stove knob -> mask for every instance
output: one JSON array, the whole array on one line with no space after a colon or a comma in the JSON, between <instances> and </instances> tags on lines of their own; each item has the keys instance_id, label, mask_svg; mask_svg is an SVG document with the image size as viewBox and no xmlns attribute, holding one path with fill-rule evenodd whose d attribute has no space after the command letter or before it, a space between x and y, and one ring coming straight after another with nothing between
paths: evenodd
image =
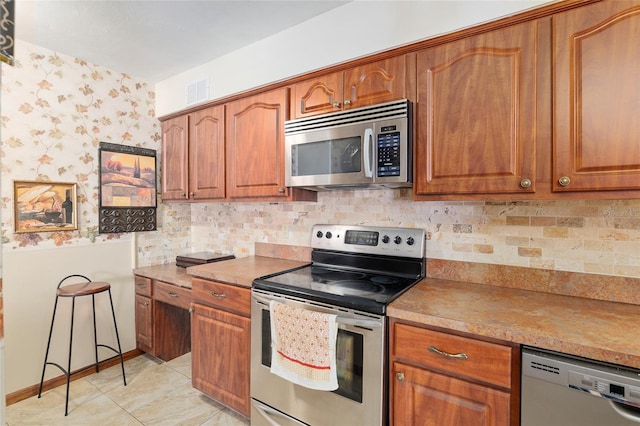
<instances>
[{"instance_id":1,"label":"stove knob","mask_svg":"<svg viewBox=\"0 0 640 426\"><path fill-rule=\"evenodd\" d=\"M323 232L321 231L317 231L316 235L318 239L319 238L322 238L323 236Z\"/></svg>"},{"instance_id":2,"label":"stove knob","mask_svg":"<svg viewBox=\"0 0 640 426\"><path fill-rule=\"evenodd\" d=\"M329 230L327 233L326 231L326 237L327 239L331 239L332 238L332 234Z\"/></svg>"},{"instance_id":3,"label":"stove knob","mask_svg":"<svg viewBox=\"0 0 640 426\"><path fill-rule=\"evenodd\" d=\"M396 236L394 239L394 243L397 244L401 244L402 240L403 239L399 236Z\"/></svg>"},{"instance_id":4,"label":"stove knob","mask_svg":"<svg viewBox=\"0 0 640 426\"><path fill-rule=\"evenodd\" d=\"M390 239L388 235L384 235L382 238L382 242L386 244L389 243Z\"/></svg>"},{"instance_id":5,"label":"stove knob","mask_svg":"<svg viewBox=\"0 0 640 426\"><path fill-rule=\"evenodd\" d=\"M409 246L413 245L415 241L413 237L408 237L407 239L407 243Z\"/></svg>"}]
</instances>

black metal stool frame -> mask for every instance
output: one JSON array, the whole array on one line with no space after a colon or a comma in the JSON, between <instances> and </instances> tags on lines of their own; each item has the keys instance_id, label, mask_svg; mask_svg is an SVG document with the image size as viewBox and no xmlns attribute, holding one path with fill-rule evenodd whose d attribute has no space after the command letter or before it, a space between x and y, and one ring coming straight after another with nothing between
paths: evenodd
<instances>
[{"instance_id":1,"label":"black metal stool frame","mask_svg":"<svg viewBox=\"0 0 640 426\"><path fill-rule=\"evenodd\" d=\"M65 416L68 416L68 406L70 382L74 320L75 306L75 298L88 295L89 294L75 295L69 295L59 294L59 290L62 284L68 279L76 277L85 279L88 283L93 281L87 277L79 274L73 274L64 278L58 283L50 330L47 345L41 380L38 393L38 399L41 395L47 365L53 365L62 371L66 378L66 387ZM95 370L99 373L98 347L104 347L119 355L122 371L124 386L127 385L126 380L123 357L112 298L110 285L107 288L90 294L92 298L93 328L95 359ZM71 312L71 321L69 343L68 363L66 369L57 363L48 361L49 352L58 303L59 297L69 297L72 299ZM113 319L118 350L110 346L103 344L98 344L97 339L96 314L95 307L95 295L103 292L108 291L110 305Z\"/></svg>"}]
</instances>

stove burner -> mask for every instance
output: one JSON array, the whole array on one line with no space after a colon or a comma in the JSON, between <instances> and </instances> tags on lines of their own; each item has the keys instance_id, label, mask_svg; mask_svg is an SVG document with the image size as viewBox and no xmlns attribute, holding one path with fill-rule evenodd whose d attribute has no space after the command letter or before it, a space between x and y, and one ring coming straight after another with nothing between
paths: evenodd
<instances>
[{"instance_id":1,"label":"stove burner","mask_svg":"<svg viewBox=\"0 0 640 426\"><path fill-rule=\"evenodd\" d=\"M378 284L385 285L397 284L399 281L397 278L389 276L373 276L375 277L371 277L371 281Z\"/></svg>"},{"instance_id":2,"label":"stove burner","mask_svg":"<svg viewBox=\"0 0 640 426\"><path fill-rule=\"evenodd\" d=\"M384 291L384 287L377 284L365 281L351 280L345 280L327 283L327 291L334 294L346 296L354 296L374 294Z\"/></svg>"},{"instance_id":3,"label":"stove burner","mask_svg":"<svg viewBox=\"0 0 640 426\"><path fill-rule=\"evenodd\" d=\"M312 267L311 271L312 275L318 275L322 279L328 281L335 281L350 280L355 281L363 278L367 275L365 273L348 271L340 271L317 267Z\"/></svg>"}]
</instances>

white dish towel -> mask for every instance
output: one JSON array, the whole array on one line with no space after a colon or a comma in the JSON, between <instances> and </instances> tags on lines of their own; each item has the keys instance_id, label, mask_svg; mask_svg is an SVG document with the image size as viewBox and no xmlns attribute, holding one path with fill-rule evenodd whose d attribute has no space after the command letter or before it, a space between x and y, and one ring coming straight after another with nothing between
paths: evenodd
<instances>
[{"instance_id":1,"label":"white dish towel","mask_svg":"<svg viewBox=\"0 0 640 426\"><path fill-rule=\"evenodd\" d=\"M296 308L272 300L270 304L272 353L271 372L291 382L311 389L331 391L338 388L336 365L336 348L337 330L336 315Z\"/></svg>"}]
</instances>

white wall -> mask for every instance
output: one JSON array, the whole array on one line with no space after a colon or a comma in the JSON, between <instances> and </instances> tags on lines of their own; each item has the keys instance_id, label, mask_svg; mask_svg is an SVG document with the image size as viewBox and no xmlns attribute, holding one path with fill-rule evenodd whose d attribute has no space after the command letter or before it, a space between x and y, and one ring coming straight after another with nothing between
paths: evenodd
<instances>
[{"instance_id":1,"label":"white wall","mask_svg":"<svg viewBox=\"0 0 640 426\"><path fill-rule=\"evenodd\" d=\"M52 249L42 249L7 251L3 253L3 277L5 301L11 301L5 304L5 362L11 367L5 370L5 389L8 394L40 382L57 285L62 278L70 274L85 274L94 281L106 281L112 284L112 294L123 352L135 349L134 288L132 271L133 267L133 239L124 239L113 243L59 247ZM72 364L72 370L91 365L94 361L90 297L76 298L76 312ZM66 366L67 360L71 299L60 299L50 354L50 360ZM98 329L98 342L117 347L107 295L96 295L96 305ZM55 367L49 365L45 379L63 374ZM100 360L110 357L114 354L106 349L99 349Z\"/></svg>"},{"instance_id":2,"label":"white wall","mask_svg":"<svg viewBox=\"0 0 640 426\"><path fill-rule=\"evenodd\" d=\"M352 2L244 48L160 82L156 84L156 110L158 117L186 108L186 85L207 76L210 81L210 100L216 99L328 66L432 37L534 7L547 2L542 0L492 1L434 1L371 1L364 0Z\"/></svg>"}]
</instances>

